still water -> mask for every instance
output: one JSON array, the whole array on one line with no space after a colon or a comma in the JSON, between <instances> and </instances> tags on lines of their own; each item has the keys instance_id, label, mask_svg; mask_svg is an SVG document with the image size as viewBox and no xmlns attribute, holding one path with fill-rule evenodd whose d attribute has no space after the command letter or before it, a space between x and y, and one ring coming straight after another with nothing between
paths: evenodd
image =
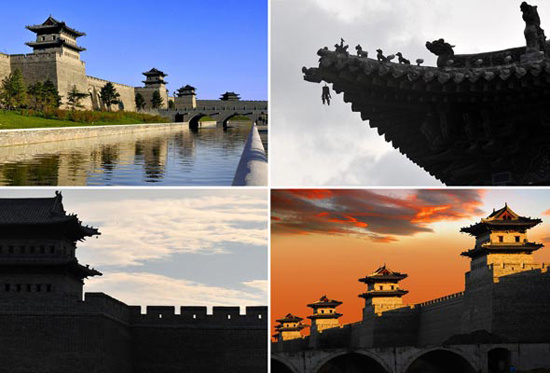
<instances>
[{"instance_id":1,"label":"still water","mask_svg":"<svg viewBox=\"0 0 550 373\"><path fill-rule=\"evenodd\" d=\"M0 185L16 186L57 185L71 186L148 185L170 185L174 186L197 185L227 186L231 184L250 129L249 124L227 128L203 128L193 131L184 126L165 131L152 130L140 134L118 135L18 146L0 147Z\"/></svg>"}]
</instances>

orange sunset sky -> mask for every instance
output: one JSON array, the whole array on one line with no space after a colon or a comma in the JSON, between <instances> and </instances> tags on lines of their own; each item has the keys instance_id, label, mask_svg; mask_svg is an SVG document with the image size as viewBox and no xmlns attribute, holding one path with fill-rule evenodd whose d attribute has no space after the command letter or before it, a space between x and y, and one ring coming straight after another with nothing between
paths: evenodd
<instances>
[{"instance_id":1,"label":"orange sunset sky","mask_svg":"<svg viewBox=\"0 0 550 373\"><path fill-rule=\"evenodd\" d=\"M305 305L324 296L344 302L337 310L344 315L339 319L342 324L360 321L364 300L358 296L366 287L357 280L385 263L392 270L410 275L399 284L410 293L403 298L406 304L418 303L464 290L464 273L469 269L469 259L461 256L461 252L473 248L474 239L467 234L459 232L460 228L473 224L507 203L518 215L542 218L543 222L528 232L529 239L550 246L550 191L539 189L503 189L499 190L459 189L407 190L403 189L335 190L300 189L296 190L273 190L271 197L271 326L276 325L275 320L289 313L302 317L305 323L311 324L307 316L313 312ZM536 262L550 262L550 248L544 248L535 253Z\"/></svg>"}]
</instances>

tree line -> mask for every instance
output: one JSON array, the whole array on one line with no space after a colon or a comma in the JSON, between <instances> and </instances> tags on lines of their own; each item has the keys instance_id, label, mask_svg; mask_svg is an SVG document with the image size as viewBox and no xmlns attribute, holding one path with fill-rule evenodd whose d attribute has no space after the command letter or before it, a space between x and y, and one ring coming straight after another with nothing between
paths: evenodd
<instances>
[{"instance_id":1,"label":"tree line","mask_svg":"<svg viewBox=\"0 0 550 373\"><path fill-rule=\"evenodd\" d=\"M2 81L0 85L0 104L4 109L11 110L22 109L26 108L41 111L45 111L57 109L62 105L62 97L59 93L54 83L49 79L43 82L38 82L27 86L19 69L16 69L6 77ZM100 90L99 96L106 107L107 111L111 111L113 105L119 105L119 109L123 109L123 105L119 94L114 86L111 82L107 82ZM72 110L84 108L82 102L86 97L91 97L91 93L80 92L74 84L73 88L68 92L66 100L66 105ZM154 91L152 96L151 103L152 108L159 108L163 105L163 100L158 91ZM142 110L146 103L142 94L138 93L135 96L135 102L138 110ZM169 100L169 107L173 105L173 101Z\"/></svg>"}]
</instances>

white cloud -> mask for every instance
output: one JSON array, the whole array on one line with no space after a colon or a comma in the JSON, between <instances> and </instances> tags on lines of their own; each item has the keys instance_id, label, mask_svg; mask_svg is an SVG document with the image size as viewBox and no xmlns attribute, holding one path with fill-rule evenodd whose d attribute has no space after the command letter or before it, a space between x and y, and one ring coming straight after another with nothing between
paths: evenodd
<instances>
[{"instance_id":1,"label":"white cloud","mask_svg":"<svg viewBox=\"0 0 550 373\"><path fill-rule=\"evenodd\" d=\"M78 246L85 248L79 255L81 261L92 263L96 266L115 265L119 266L140 265L149 260L168 259L173 253L186 253L215 254L226 253L225 247L228 243L257 246L265 250L267 246L267 204L265 199L234 196L221 197L209 196L208 197L177 199L159 199L155 200L141 199L75 204L70 209L79 212L85 223L91 222L98 226L102 235L97 239L89 239Z\"/></svg>"},{"instance_id":2,"label":"white cloud","mask_svg":"<svg viewBox=\"0 0 550 373\"><path fill-rule=\"evenodd\" d=\"M172 278L156 274L140 272L111 272L98 277L88 280L85 288L87 292L104 292L117 299L127 304L144 306L148 305L187 306L244 306L267 305L267 296L265 291L259 287L262 280L250 281L254 284L249 291L238 290L229 288L210 286L188 280Z\"/></svg>"},{"instance_id":3,"label":"white cloud","mask_svg":"<svg viewBox=\"0 0 550 373\"><path fill-rule=\"evenodd\" d=\"M267 293L269 285L269 282L266 280L253 280L251 281L243 282L243 284L249 287L260 290L261 291Z\"/></svg>"}]
</instances>

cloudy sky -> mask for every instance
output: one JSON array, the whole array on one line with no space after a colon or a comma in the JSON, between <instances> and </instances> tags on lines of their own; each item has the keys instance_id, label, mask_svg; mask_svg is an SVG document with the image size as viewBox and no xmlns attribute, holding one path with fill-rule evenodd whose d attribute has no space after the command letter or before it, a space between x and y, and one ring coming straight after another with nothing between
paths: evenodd
<instances>
[{"instance_id":1,"label":"cloudy sky","mask_svg":"<svg viewBox=\"0 0 550 373\"><path fill-rule=\"evenodd\" d=\"M128 304L140 305L209 306L246 306L267 304L267 192L262 190L231 190L213 189L209 190L171 189L88 189L63 190L63 202L67 213L77 213L83 223L99 228L101 235L78 244L77 255L81 264L89 264L104 274L87 280L85 286L86 292L104 292ZM0 192L0 198L19 197L54 197L54 189L40 190L18 190L10 189Z\"/></svg>"},{"instance_id":2,"label":"cloudy sky","mask_svg":"<svg viewBox=\"0 0 550 373\"><path fill-rule=\"evenodd\" d=\"M297 190L276 190L272 191L271 238L272 318L276 319L290 312L305 318L312 313L306 305L324 295L345 302L338 309L345 315L340 319L344 323L360 321L364 300L357 295L365 291L365 285L357 281L385 263L394 271L403 272L410 276L400 284L411 292L403 298L406 304L418 303L464 290L464 273L469 269L469 259L460 256L461 252L473 248L474 240L470 235L459 232L461 228L475 223L506 203L519 215L542 218L543 222L528 232L529 239L550 246L550 191L540 189L524 190L429 189L319 190ZM534 253L537 262L550 262L550 248L546 247Z\"/></svg>"},{"instance_id":3,"label":"cloudy sky","mask_svg":"<svg viewBox=\"0 0 550 373\"><path fill-rule=\"evenodd\" d=\"M33 50L23 43L34 40L35 34L25 29L25 25L42 24L50 15L87 35L78 39L79 45L88 49L81 54L82 60L86 62L87 74L96 77L133 86L142 86L144 77L141 73L155 67L167 73L168 88L171 93L186 84L196 86L198 99L216 99L225 91L236 91L244 99L267 100L267 2L254 0L206 0L164 1L160 3L143 0L105 0L83 1L61 0L49 1L27 0L3 2L2 11L10 17L4 17L0 25L0 52L12 54L29 53Z\"/></svg>"},{"instance_id":4,"label":"cloudy sky","mask_svg":"<svg viewBox=\"0 0 550 373\"><path fill-rule=\"evenodd\" d=\"M333 94L331 106L323 106L321 102L321 85L303 81L301 67L318 67L317 50L326 46L331 47L343 37L351 47L360 44L373 55L378 47L388 55L400 51L411 61L422 57L427 65L435 65L436 58L425 47L425 42L443 38L456 46L455 53L475 53L524 45L523 24L519 7L521 1L475 0L454 1L450 0L339 0L272 0L271 61L271 92L272 120L270 153L273 183L277 186L358 185L440 185L437 181L396 151L351 109L351 105L344 103L342 95ZM543 28L550 28L550 6L539 0L529 2L538 6Z\"/></svg>"}]
</instances>

